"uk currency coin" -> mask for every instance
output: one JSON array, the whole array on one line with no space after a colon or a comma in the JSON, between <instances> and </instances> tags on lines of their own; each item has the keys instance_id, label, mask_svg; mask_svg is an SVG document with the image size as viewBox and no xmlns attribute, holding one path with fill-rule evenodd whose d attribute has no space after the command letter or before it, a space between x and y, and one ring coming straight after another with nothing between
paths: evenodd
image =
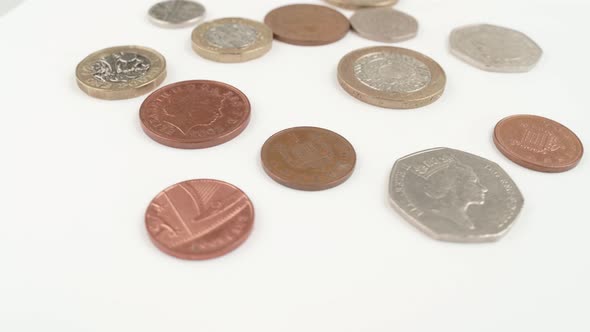
<instances>
[{"instance_id":1,"label":"uk currency coin","mask_svg":"<svg viewBox=\"0 0 590 332\"><path fill-rule=\"evenodd\" d=\"M266 54L272 48L273 33L269 27L262 23L247 19L239 18L224 18L202 24L195 28L192 34L192 43L194 51L198 54L207 59L220 62L244 62L258 58Z\"/></svg>"},{"instance_id":2,"label":"uk currency coin","mask_svg":"<svg viewBox=\"0 0 590 332\"><path fill-rule=\"evenodd\" d=\"M153 5L148 12L149 17L154 24L167 28L178 28L192 26L202 21L205 15L205 7L197 2L186 0L166 0Z\"/></svg>"},{"instance_id":3,"label":"uk currency coin","mask_svg":"<svg viewBox=\"0 0 590 332\"><path fill-rule=\"evenodd\" d=\"M486 71L508 73L528 72L535 66L542 56L543 51L534 41L524 34L518 31L503 27L485 24L467 26L455 29L451 34L450 39L450 48L452 53L460 59L478 68Z\"/></svg>"},{"instance_id":4,"label":"uk currency coin","mask_svg":"<svg viewBox=\"0 0 590 332\"><path fill-rule=\"evenodd\" d=\"M392 6L396 4L399 0L327 0L325 1L335 6L341 7L341 8L354 10L362 8L379 7Z\"/></svg>"},{"instance_id":5,"label":"uk currency coin","mask_svg":"<svg viewBox=\"0 0 590 332\"><path fill-rule=\"evenodd\" d=\"M356 162L356 154L352 145L343 137L329 130L313 127L295 127L276 133L265 142L261 152L261 158L264 169L269 176L279 183L288 187L300 190L313 191L323 190L335 187L346 181L353 173Z\"/></svg>"},{"instance_id":6,"label":"uk currency coin","mask_svg":"<svg viewBox=\"0 0 590 332\"><path fill-rule=\"evenodd\" d=\"M164 57L159 53L149 48L138 46L119 46L101 50L90 55L80 62L76 69L76 76L78 85L82 91L93 97L112 100L133 98L144 94L154 89L162 83L166 76L166 62Z\"/></svg>"},{"instance_id":7,"label":"uk currency coin","mask_svg":"<svg viewBox=\"0 0 590 332\"><path fill-rule=\"evenodd\" d=\"M190 260L202 260L216 258L234 250L247 240L253 228L254 220L254 208L252 203L245 193L233 185L217 180L200 179L187 181L176 184L164 190L156 196L148 206L145 216L145 224L151 240L155 246L165 253L178 258Z\"/></svg>"},{"instance_id":8,"label":"uk currency coin","mask_svg":"<svg viewBox=\"0 0 590 332\"><path fill-rule=\"evenodd\" d=\"M524 200L517 186L505 171L495 163L481 157L457 150L446 148L435 148L410 155L397 160L390 175L389 191L391 203L406 220L430 236L438 240L454 242L485 242L498 240L508 232L523 206Z\"/></svg>"},{"instance_id":9,"label":"uk currency coin","mask_svg":"<svg viewBox=\"0 0 590 332\"><path fill-rule=\"evenodd\" d=\"M404 41L413 38L417 35L418 27L418 23L415 18L402 12L393 9L389 7L381 7L377 8L370 8L357 10L350 20L352 27L359 35L367 39L382 42L391 43Z\"/></svg>"},{"instance_id":10,"label":"uk currency coin","mask_svg":"<svg viewBox=\"0 0 590 332\"><path fill-rule=\"evenodd\" d=\"M430 58L422 54L408 49L385 46L380 46L360 49L352 52L343 57L338 66L338 80L343 89L354 97L366 103L386 108L407 109L425 106L435 101L443 94L446 82L446 75L440 65Z\"/></svg>"},{"instance_id":11,"label":"uk currency coin","mask_svg":"<svg viewBox=\"0 0 590 332\"><path fill-rule=\"evenodd\" d=\"M494 129L494 142L497 147L507 158L524 167L541 172L564 172L576 167L582 158L584 151L582 143L575 133L558 122L543 117L532 115L514 115L501 120Z\"/></svg>"}]
</instances>

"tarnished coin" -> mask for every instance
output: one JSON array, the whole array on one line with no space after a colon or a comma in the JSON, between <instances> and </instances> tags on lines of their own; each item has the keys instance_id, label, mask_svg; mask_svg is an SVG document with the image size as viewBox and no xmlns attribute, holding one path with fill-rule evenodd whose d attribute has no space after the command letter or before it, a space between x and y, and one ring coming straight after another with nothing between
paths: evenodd
<instances>
[{"instance_id":1,"label":"tarnished coin","mask_svg":"<svg viewBox=\"0 0 590 332\"><path fill-rule=\"evenodd\" d=\"M402 12L393 9L388 7L373 8L360 9L351 17L350 21L353 29L362 37L375 41L391 43L404 41L413 38L417 35L418 27L418 23L415 18Z\"/></svg>"},{"instance_id":2,"label":"tarnished coin","mask_svg":"<svg viewBox=\"0 0 590 332\"><path fill-rule=\"evenodd\" d=\"M212 147L226 142L236 137L247 127L250 117L250 104L248 98L239 90L234 87L221 82L201 80L195 80L175 83L164 87L151 94L142 104L140 110L140 117L142 128L147 135L159 143L176 148L193 149Z\"/></svg>"},{"instance_id":3,"label":"tarnished coin","mask_svg":"<svg viewBox=\"0 0 590 332\"><path fill-rule=\"evenodd\" d=\"M145 217L146 227L151 240L161 251L178 258L190 260L204 260L218 257L228 253L241 245L249 236L252 230L254 222L254 207L247 195L235 186L221 181L200 179L187 181L173 185L157 195L148 206Z\"/></svg>"},{"instance_id":4,"label":"tarnished coin","mask_svg":"<svg viewBox=\"0 0 590 332\"><path fill-rule=\"evenodd\" d=\"M262 56L268 52L272 46L273 35L272 31L269 27L262 23L247 19L239 18L223 18L202 24L193 30L192 37L192 43L194 51L203 57L214 61L223 62L245 62Z\"/></svg>"},{"instance_id":5,"label":"tarnished coin","mask_svg":"<svg viewBox=\"0 0 590 332\"><path fill-rule=\"evenodd\" d=\"M324 0L331 4L345 9L349 9L354 10L362 8L378 7L391 6L395 5L399 0Z\"/></svg>"},{"instance_id":6,"label":"tarnished coin","mask_svg":"<svg viewBox=\"0 0 590 332\"><path fill-rule=\"evenodd\" d=\"M176 28L192 26L202 21L205 15L205 7L199 3L187 0L167 0L158 3L151 7L148 14L152 22L160 26L168 28Z\"/></svg>"},{"instance_id":7,"label":"tarnished coin","mask_svg":"<svg viewBox=\"0 0 590 332\"><path fill-rule=\"evenodd\" d=\"M485 242L498 240L507 233L521 210L524 200L517 186L505 171L495 163L483 158L461 151L445 148L437 148L420 152L401 158L395 163L390 177L389 190L391 202L401 215L418 228L437 240L456 242Z\"/></svg>"},{"instance_id":8,"label":"tarnished coin","mask_svg":"<svg viewBox=\"0 0 590 332\"><path fill-rule=\"evenodd\" d=\"M332 188L346 181L353 173L356 162L356 154L352 145L343 137L331 131L325 129L312 127L295 127L276 133L265 142L261 152L262 164L267 174L276 181L285 186L296 189L310 191L317 191Z\"/></svg>"},{"instance_id":9,"label":"tarnished coin","mask_svg":"<svg viewBox=\"0 0 590 332\"><path fill-rule=\"evenodd\" d=\"M78 85L82 91L93 97L112 100L133 98L144 94L154 89L162 83L166 76L166 62L164 57L154 50L139 46L119 46L105 49L94 53L85 58L76 68L76 76Z\"/></svg>"},{"instance_id":10,"label":"tarnished coin","mask_svg":"<svg viewBox=\"0 0 590 332\"><path fill-rule=\"evenodd\" d=\"M308 46L323 45L335 42L343 38L350 29L350 24L347 18L337 11L328 7L324 6L305 4L299 4L295 5L289 5L275 9L266 15L264 22L272 29L275 38L284 42L292 44Z\"/></svg>"},{"instance_id":11,"label":"tarnished coin","mask_svg":"<svg viewBox=\"0 0 590 332\"><path fill-rule=\"evenodd\" d=\"M557 122L543 117L532 115L514 115L501 120L496 126L494 132L494 142L497 147L507 158L524 167L541 172L563 172L574 168L580 161L583 155L583 146L581 141L571 130Z\"/></svg>"},{"instance_id":12,"label":"tarnished coin","mask_svg":"<svg viewBox=\"0 0 590 332\"><path fill-rule=\"evenodd\" d=\"M387 108L404 109L422 107L435 101L443 94L446 82L446 76L442 68L432 59L422 54L408 49L384 46L359 49L348 54L340 61L338 68L338 79L344 90L354 97L364 102L374 105Z\"/></svg>"},{"instance_id":13,"label":"tarnished coin","mask_svg":"<svg viewBox=\"0 0 590 332\"><path fill-rule=\"evenodd\" d=\"M528 72L535 66L542 56L542 49L531 39L521 32L503 27L486 24L472 25L455 29L451 34L450 39L450 48L452 53L462 60L478 68L486 71L507 73Z\"/></svg>"}]
</instances>

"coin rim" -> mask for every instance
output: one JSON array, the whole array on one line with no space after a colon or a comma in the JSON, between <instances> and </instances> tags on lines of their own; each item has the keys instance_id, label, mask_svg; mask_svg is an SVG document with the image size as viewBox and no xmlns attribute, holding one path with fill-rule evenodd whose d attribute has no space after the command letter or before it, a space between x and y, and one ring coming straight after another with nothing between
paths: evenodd
<instances>
[{"instance_id":1,"label":"coin rim","mask_svg":"<svg viewBox=\"0 0 590 332\"><path fill-rule=\"evenodd\" d=\"M404 12L388 7L371 7L367 8L363 8L358 10L351 16L349 20L351 24L352 30L356 32L359 36L369 40L387 43L394 43L406 41L414 38L417 36L419 28L419 23L414 17ZM360 15L367 14L373 12L381 12L379 11L389 12L400 17L405 17L412 21L415 28L411 32L401 35L396 35L372 34L363 29L359 29L361 22L355 22L359 19Z\"/></svg>"},{"instance_id":2,"label":"coin rim","mask_svg":"<svg viewBox=\"0 0 590 332\"><path fill-rule=\"evenodd\" d=\"M204 20L206 14L206 10L205 6L198 2L189 0L181 0L188 3L196 4L195 5L199 6L202 11L201 15L195 17L191 19L178 23L174 23L156 18L152 13L155 7L163 3L168 2L173 2L176 0L165 0L159 2L152 5L148 11L148 17L152 23L159 27L175 29L176 28L184 28L193 26Z\"/></svg>"},{"instance_id":3,"label":"coin rim","mask_svg":"<svg viewBox=\"0 0 590 332\"><path fill-rule=\"evenodd\" d=\"M383 0L377 4L365 6L366 5L358 5L346 3L346 0L324 0L328 3L334 6L349 10L356 10L364 8L375 8L382 7L393 6L397 4L398 0Z\"/></svg>"}]
</instances>

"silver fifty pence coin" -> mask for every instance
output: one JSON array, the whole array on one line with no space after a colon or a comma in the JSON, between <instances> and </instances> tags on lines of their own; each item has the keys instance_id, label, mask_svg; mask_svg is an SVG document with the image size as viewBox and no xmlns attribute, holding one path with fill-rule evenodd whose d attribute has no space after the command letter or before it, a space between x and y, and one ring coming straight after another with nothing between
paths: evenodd
<instances>
[{"instance_id":1,"label":"silver fifty pence coin","mask_svg":"<svg viewBox=\"0 0 590 332\"><path fill-rule=\"evenodd\" d=\"M387 7L359 9L350 19L353 29L362 37L370 40L389 43L400 42L413 38L417 35L418 27L418 22L414 17L394 9Z\"/></svg>"},{"instance_id":2,"label":"silver fifty pence coin","mask_svg":"<svg viewBox=\"0 0 590 332\"><path fill-rule=\"evenodd\" d=\"M389 190L391 203L405 219L430 236L437 240L453 242L488 242L498 240L508 232L523 206L524 199L518 187L505 171L497 164L481 157L457 150L446 148L435 148L403 157L396 162L390 176Z\"/></svg>"},{"instance_id":3,"label":"silver fifty pence coin","mask_svg":"<svg viewBox=\"0 0 590 332\"><path fill-rule=\"evenodd\" d=\"M205 7L197 2L185 0L166 0L153 5L148 12L148 16L153 23L162 27L169 28L177 28L193 26L202 21L205 15Z\"/></svg>"}]
</instances>

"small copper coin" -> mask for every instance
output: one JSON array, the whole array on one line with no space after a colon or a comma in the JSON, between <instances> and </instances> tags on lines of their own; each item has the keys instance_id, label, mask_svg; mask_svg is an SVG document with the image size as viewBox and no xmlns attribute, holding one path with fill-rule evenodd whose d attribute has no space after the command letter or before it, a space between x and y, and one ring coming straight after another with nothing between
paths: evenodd
<instances>
[{"instance_id":1,"label":"small copper coin","mask_svg":"<svg viewBox=\"0 0 590 332\"><path fill-rule=\"evenodd\" d=\"M543 117L532 115L514 115L501 120L496 126L494 132L494 142L498 149L509 159L522 166L536 171L547 172L563 172L574 168L579 162L583 155L583 146L579 138L571 130L557 122Z\"/></svg>"},{"instance_id":2,"label":"small copper coin","mask_svg":"<svg viewBox=\"0 0 590 332\"><path fill-rule=\"evenodd\" d=\"M254 222L254 210L253 205L246 194L236 187L223 181L201 179L187 181L173 185L160 193L154 198L148 207L145 217L146 228L152 241L161 251L178 258L190 260L204 260L218 257L228 253L242 244L249 236L252 230Z\"/></svg>"},{"instance_id":3,"label":"small copper coin","mask_svg":"<svg viewBox=\"0 0 590 332\"><path fill-rule=\"evenodd\" d=\"M264 22L273 30L275 38L284 42L296 45L310 46L330 44L343 38L350 29L350 24L348 19L343 15L335 10L325 6L305 4L297 4L277 8L266 15Z\"/></svg>"},{"instance_id":4,"label":"small copper coin","mask_svg":"<svg viewBox=\"0 0 590 332\"><path fill-rule=\"evenodd\" d=\"M264 169L269 176L281 184L294 189L313 191L328 189L336 186L346 181L353 173L356 162L356 154L352 145L343 137L331 131L325 129L312 127L295 127L278 132L268 139L262 148L261 156Z\"/></svg>"},{"instance_id":5,"label":"small copper coin","mask_svg":"<svg viewBox=\"0 0 590 332\"><path fill-rule=\"evenodd\" d=\"M245 129L249 122L251 106L247 97L239 90L234 87L224 83L213 81L196 80L175 83L164 87L151 94L142 104L140 110L140 118L143 129L147 135L159 143L176 148L193 149L212 147L226 142L236 137Z\"/></svg>"}]
</instances>

